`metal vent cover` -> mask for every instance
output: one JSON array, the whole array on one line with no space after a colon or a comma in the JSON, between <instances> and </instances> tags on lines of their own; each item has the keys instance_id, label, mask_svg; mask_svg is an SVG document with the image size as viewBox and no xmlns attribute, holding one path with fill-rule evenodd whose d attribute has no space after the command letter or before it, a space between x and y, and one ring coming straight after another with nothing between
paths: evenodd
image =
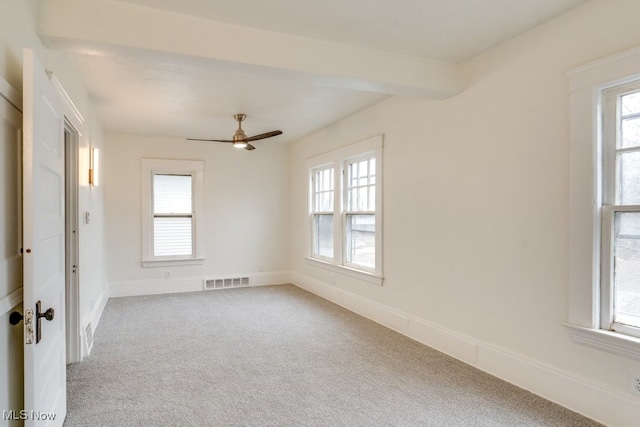
<instances>
[{"instance_id":1,"label":"metal vent cover","mask_svg":"<svg viewBox=\"0 0 640 427\"><path fill-rule=\"evenodd\" d=\"M247 286L250 284L250 277L234 277L230 278L226 278L204 279L204 290L210 290L236 287Z\"/></svg>"}]
</instances>

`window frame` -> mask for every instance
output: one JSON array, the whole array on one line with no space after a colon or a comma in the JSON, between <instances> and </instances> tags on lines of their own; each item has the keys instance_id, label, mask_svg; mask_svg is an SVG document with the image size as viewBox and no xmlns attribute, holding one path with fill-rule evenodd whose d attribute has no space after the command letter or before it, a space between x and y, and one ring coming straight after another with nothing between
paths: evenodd
<instances>
[{"instance_id":1,"label":"window frame","mask_svg":"<svg viewBox=\"0 0 640 427\"><path fill-rule=\"evenodd\" d=\"M306 251L306 259L311 264L334 272L379 285L383 285L383 259L382 198L383 178L382 174L383 156L383 135L379 135L363 141L317 156L307 159L306 163L308 176L307 214ZM376 170L375 197L375 256L375 268L370 268L359 264L346 262L346 238L347 198L346 168L349 163L369 157L374 157ZM333 167L334 172L333 251L333 258L315 255L313 250L314 234L314 174L321 170Z\"/></svg>"},{"instance_id":2,"label":"window frame","mask_svg":"<svg viewBox=\"0 0 640 427\"><path fill-rule=\"evenodd\" d=\"M311 240L310 256L331 263L336 256L335 242L332 248L333 255L330 257L315 252L316 233L315 218L319 216L331 216L333 224L332 232L335 240L335 233L336 227L335 212L337 204L336 198L337 196L336 186L337 180L335 166L332 162L314 168L310 170L311 190L310 200ZM332 203L333 209L329 210L322 210L318 208L317 203L318 198L317 183L318 174L331 169L333 176L332 183L333 185L331 190L323 190L322 192L332 191Z\"/></svg>"},{"instance_id":3,"label":"window frame","mask_svg":"<svg viewBox=\"0 0 640 427\"><path fill-rule=\"evenodd\" d=\"M150 267L192 265L202 264L204 260L204 161L188 160L142 159L141 164L142 192L142 267ZM154 175L171 175L192 176L192 212L190 216L192 220L192 243L193 247L192 254L187 256L154 256L154 220L155 216L153 198ZM167 216L163 214L159 216Z\"/></svg>"},{"instance_id":4,"label":"window frame","mask_svg":"<svg viewBox=\"0 0 640 427\"><path fill-rule=\"evenodd\" d=\"M376 170L377 166L376 152L374 151L346 159L342 163L343 187L342 199L342 208L343 243L343 265L350 268L367 271L376 274L375 265L377 265L377 258L373 268L366 265L356 263L349 260L350 254L348 247L350 234L348 217L352 216L363 215L373 215L377 221L376 209L374 206L374 211L366 210L354 210L350 208L349 197L349 190L357 187L350 186L350 166L354 164L359 163L364 160L376 159ZM376 178L374 198L378 194L377 175L373 174ZM366 187L372 186L368 183Z\"/></svg>"},{"instance_id":5,"label":"window frame","mask_svg":"<svg viewBox=\"0 0 640 427\"><path fill-rule=\"evenodd\" d=\"M602 276L609 274L607 265L601 264L603 246L610 237L611 230L603 230L610 220L606 217L611 209L603 205L604 197L602 185L603 163L603 140L606 136L603 132L603 98L608 90L640 80L640 48L636 48L568 71L569 85L570 150L569 203L569 301L568 319L565 323L574 342L631 359L640 360L640 338L604 326L611 313L608 309L610 302L610 288L602 287Z\"/></svg>"},{"instance_id":6,"label":"window frame","mask_svg":"<svg viewBox=\"0 0 640 427\"><path fill-rule=\"evenodd\" d=\"M601 193L601 237L599 258L601 267L601 273L599 278L600 298L600 328L631 336L640 339L640 328L616 322L615 317L614 299L615 295L615 241L616 213L640 213L640 205L622 203L617 195L619 172L618 153L640 152L640 146L623 148L618 147L619 133L619 127L622 119L619 109L620 98L624 95L632 93L640 93L640 79L628 83L619 85L602 90L601 101L602 122L599 130L601 134L600 147L601 158L599 164L601 171L598 175L600 179L599 185Z\"/></svg>"}]
</instances>

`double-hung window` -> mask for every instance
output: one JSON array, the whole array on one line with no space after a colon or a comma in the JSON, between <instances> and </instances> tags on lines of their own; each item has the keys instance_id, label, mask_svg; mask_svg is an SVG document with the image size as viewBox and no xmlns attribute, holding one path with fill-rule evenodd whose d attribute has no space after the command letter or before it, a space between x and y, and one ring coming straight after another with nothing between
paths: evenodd
<instances>
[{"instance_id":1,"label":"double-hung window","mask_svg":"<svg viewBox=\"0 0 640 427\"><path fill-rule=\"evenodd\" d=\"M204 163L200 161L166 160L142 159L143 224L142 260L144 266L156 266L171 263L179 265L201 263L203 258L203 179Z\"/></svg>"},{"instance_id":2,"label":"double-hung window","mask_svg":"<svg viewBox=\"0 0 640 427\"><path fill-rule=\"evenodd\" d=\"M602 135L602 164L601 183L602 187L601 242L601 327L634 336L640 337L640 82L616 87L604 91L602 99L603 120Z\"/></svg>"},{"instance_id":3,"label":"double-hung window","mask_svg":"<svg viewBox=\"0 0 640 427\"><path fill-rule=\"evenodd\" d=\"M570 105L570 165L569 234L570 238L568 327L573 341L640 361L640 49L634 49L569 71Z\"/></svg>"},{"instance_id":4,"label":"double-hung window","mask_svg":"<svg viewBox=\"0 0 640 427\"><path fill-rule=\"evenodd\" d=\"M344 212L345 232L345 263L350 266L359 266L374 270L376 265L376 179L376 157L374 152L363 157L347 161L345 169L346 176L345 185L345 208Z\"/></svg>"},{"instance_id":5,"label":"double-hung window","mask_svg":"<svg viewBox=\"0 0 640 427\"><path fill-rule=\"evenodd\" d=\"M328 268L378 284L382 284L382 236L380 224L382 216L381 178L382 166L382 135L362 142L306 160L309 170L309 251L308 259Z\"/></svg>"},{"instance_id":6,"label":"double-hung window","mask_svg":"<svg viewBox=\"0 0 640 427\"><path fill-rule=\"evenodd\" d=\"M335 174L333 166L325 166L312 171L312 226L313 230L312 235L312 255L319 258L332 259L334 255L334 224Z\"/></svg>"}]
</instances>

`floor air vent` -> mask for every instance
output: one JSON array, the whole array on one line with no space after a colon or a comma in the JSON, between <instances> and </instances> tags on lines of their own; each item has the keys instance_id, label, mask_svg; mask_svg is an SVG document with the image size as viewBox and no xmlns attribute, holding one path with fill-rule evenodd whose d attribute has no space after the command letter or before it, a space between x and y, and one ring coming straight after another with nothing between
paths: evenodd
<instances>
[{"instance_id":1,"label":"floor air vent","mask_svg":"<svg viewBox=\"0 0 640 427\"><path fill-rule=\"evenodd\" d=\"M92 348L93 342L93 334L92 330L91 323L89 323L86 328L85 331L85 335L87 346L87 348L90 350Z\"/></svg>"},{"instance_id":2,"label":"floor air vent","mask_svg":"<svg viewBox=\"0 0 640 427\"><path fill-rule=\"evenodd\" d=\"M205 280L205 290L209 290L247 286L249 285L249 277L237 277L235 278L230 278L208 279Z\"/></svg>"}]
</instances>

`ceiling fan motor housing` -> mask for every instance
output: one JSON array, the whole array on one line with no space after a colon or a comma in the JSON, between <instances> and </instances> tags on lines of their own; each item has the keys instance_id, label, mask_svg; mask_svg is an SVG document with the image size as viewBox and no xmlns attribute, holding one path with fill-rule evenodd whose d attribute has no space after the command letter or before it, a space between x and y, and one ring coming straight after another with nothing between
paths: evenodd
<instances>
[{"instance_id":1,"label":"ceiling fan motor housing","mask_svg":"<svg viewBox=\"0 0 640 427\"><path fill-rule=\"evenodd\" d=\"M233 137L233 141L235 142L238 141L242 141L246 140L247 136L246 135L242 129L237 129Z\"/></svg>"}]
</instances>

